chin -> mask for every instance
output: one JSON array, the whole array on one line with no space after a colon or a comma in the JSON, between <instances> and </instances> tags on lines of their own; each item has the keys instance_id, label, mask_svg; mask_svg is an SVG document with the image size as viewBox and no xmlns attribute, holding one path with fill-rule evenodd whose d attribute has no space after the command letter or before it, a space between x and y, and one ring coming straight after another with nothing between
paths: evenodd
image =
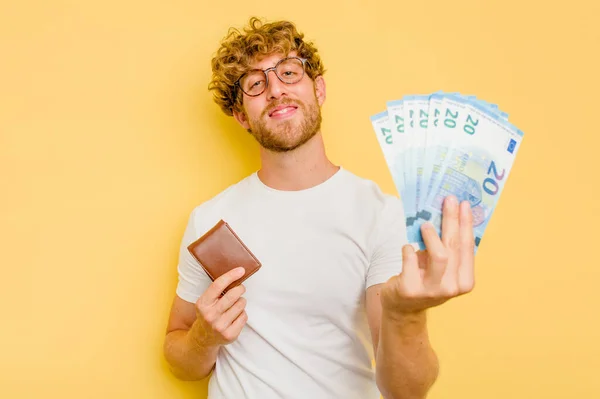
<instances>
[{"instance_id":1,"label":"chin","mask_svg":"<svg viewBox=\"0 0 600 399\"><path fill-rule=\"evenodd\" d=\"M311 140L316 134L316 131L309 134L307 133L303 134L299 134L284 143L281 143L280 150L287 152L294 150L301 147Z\"/></svg>"},{"instance_id":2,"label":"chin","mask_svg":"<svg viewBox=\"0 0 600 399\"><path fill-rule=\"evenodd\" d=\"M264 149L275 152L290 152L300 147L312 139L320 130L321 116L317 107L313 107L313 112L298 112L286 118L278 119L274 119L267 117L251 124L251 128L250 132Z\"/></svg>"},{"instance_id":3,"label":"chin","mask_svg":"<svg viewBox=\"0 0 600 399\"><path fill-rule=\"evenodd\" d=\"M291 135L289 131L280 131L276 132L270 131L270 133L258 135L254 134L254 136L262 148L274 152L279 152L279 153L292 151L304 145L312 138L316 135L316 131L312 133L303 132L300 128L295 127L294 135Z\"/></svg>"}]
</instances>

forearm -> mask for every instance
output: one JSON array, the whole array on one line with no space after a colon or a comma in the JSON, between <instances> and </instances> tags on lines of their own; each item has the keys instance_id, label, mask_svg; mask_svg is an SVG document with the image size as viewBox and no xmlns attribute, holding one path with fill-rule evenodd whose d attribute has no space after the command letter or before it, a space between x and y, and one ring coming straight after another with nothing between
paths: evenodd
<instances>
[{"instance_id":1,"label":"forearm","mask_svg":"<svg viewBox=\"0 0 600 399\"><path fill-rule=\"evenodd\" d=\"M426 314L423 312L400 318L389 317L384 310L382 317L376 359L376 373L378 386L385 399L421 399L426 398L428 392L438 376L438 359L430 344L426 324Z\"/></svg>"},{"instance_id":2,"label":"forearm","mask_svg":"<svg viewBox=\"0 0 600 399\"><path fill-rule=\"evenodd\" d=\"M184 380L200 380L208 377L215 364L219 347L206 347L196 339L194 339L193 330L196 326L194 325L190 331L180 330L173 331L167 334L164 345L164 354L173 374L178 378Z\"/></svg>"}]
</instances>

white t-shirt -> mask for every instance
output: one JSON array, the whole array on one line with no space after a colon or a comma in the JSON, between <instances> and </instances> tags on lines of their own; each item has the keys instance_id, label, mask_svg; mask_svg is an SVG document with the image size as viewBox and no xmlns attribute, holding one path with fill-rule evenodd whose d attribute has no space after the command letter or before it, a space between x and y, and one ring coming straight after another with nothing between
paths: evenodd
<instances>
[{"instance_id":1,"label":"white t-shirt","mask_svg":"<svg viewBox=\"0 0 600 399\"><path fill-rule=\"evenodd\" d=\"M266 186L255 173L230 186L192 211L180 248L178 295L186 301L195 302L212 281L185 248L223 218L262 263L262 268L244 282L248 320L236 341L221 348L209 386L209 399L269 399L274 398L297 399L377 399L381 396L376 385L373 364L374 355L365 306L365 291L369 286L385 282L392 276L401 272L402 246L407 243L404 212L399 198L381 192L375 183L342 168L326 181L309 189L297 191L280 191Z\"/></svg>"}]
</instances>

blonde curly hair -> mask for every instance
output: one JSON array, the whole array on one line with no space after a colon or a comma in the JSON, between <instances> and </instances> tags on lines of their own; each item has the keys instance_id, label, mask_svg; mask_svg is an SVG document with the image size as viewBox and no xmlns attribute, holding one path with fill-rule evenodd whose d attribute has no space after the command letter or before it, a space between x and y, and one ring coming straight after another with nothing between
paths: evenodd
<instances>
[{"instance_id":1,"label":"blonde curly hair","mask_svg":"<svg viewBox=\"0 0 600 399\"><path fill-rule=\"evenodd\" d=\"M255 17L251 17L248 26L243 29L243 33L235 28L230 28L228 34L222 41L220 47L211 62L213 75L208 89L212 91L214 100L225 114L232 116L233 110L242 111L242 92L234 85L240 76L250 68L250 64L272 54L279 53L286 55L295 50L298 56L307 59L306 70L307 75L313 80L318 76L324 74L325 70L317 50L313 43L304 41L304 34L300 33L292 22L286 21L278 21L270 23L264 23Z\"/></svg>"}]
</instances>

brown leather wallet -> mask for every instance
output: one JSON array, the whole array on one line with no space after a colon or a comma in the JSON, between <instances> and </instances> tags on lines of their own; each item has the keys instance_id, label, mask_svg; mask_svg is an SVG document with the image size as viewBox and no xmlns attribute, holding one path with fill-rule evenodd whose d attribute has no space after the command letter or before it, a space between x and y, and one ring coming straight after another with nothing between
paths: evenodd
<instances>
[{"instance_id":1,"label":"brown leather wallet","mask_svg":"<svg viewBox=\"0 0 600 399\"><path fill-rule=\"evenodd\" d=\"M239 285L253 274L260 269L261 263L242 241L233 230L229 224L221 220L202 236L187 247L189 251L200 264L211 279L213 281L230 270L242 266L246 271L243 276L226 287L222 294Z\"/></svg>"}]
</instances>

